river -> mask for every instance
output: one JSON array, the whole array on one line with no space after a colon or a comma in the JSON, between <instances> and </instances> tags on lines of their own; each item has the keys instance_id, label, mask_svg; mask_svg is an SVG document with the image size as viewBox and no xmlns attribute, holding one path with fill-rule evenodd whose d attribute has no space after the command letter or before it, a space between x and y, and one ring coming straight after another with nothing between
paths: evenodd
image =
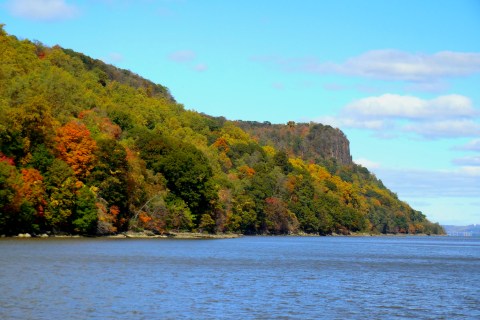
<instances>
[{"instance_id":1,"label":"river","mask_svg":"<svg viewBox=\"0 0 480 320\"><path fill-rule=\"evenodd\" d=\"M245 237L236 239L202 240L86 238L74 239L0 239L0 319L413 319L480 319L480 238L432 237Z\"/></svg>"}]
</instances>

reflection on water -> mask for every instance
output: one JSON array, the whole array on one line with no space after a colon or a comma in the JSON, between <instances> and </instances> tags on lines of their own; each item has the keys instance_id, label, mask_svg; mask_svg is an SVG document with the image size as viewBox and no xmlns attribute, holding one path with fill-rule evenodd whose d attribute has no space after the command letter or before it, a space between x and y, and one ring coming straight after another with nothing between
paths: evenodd
<instances>
[{"instance_id":1,"label":"reflection on water","mask_svg":"<svg viewBox=\"0 0 480 320\"><path fill-rule=\"evenodd\" d=\"M294 319L324 318L329 319L451 319L480 318L480 239L470 238L435 237L247 237L238 239L218 240L171 240L159 239L143 240L119 239L0 239L0 319L269 319L273 318Z\"/></svg>"}]
</instances>

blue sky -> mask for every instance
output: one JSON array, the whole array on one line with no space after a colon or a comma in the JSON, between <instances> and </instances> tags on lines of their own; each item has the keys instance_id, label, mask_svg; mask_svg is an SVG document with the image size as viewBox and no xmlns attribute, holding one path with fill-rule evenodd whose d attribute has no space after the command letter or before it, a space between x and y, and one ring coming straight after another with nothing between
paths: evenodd
<instances>
[{"instance_id":1,"label":"blue sky","mask_svg":"<svg viewBox=\"0 0 480 320\"><path fill-rule=\"evenodd\" d=\"M275 0L254 1L194 0L0 0L0 23L6 24L5 31L18 37L38 40L48 45L58 44L130 70L169 88L174 97L188 109L226 118L284 123L288 121L325 123L342 129L350 140L353 159L368 168L401 198L432 220L445 224L480 224L480 0L422 0L361 1Z\"/></svg>"}]
</instances>

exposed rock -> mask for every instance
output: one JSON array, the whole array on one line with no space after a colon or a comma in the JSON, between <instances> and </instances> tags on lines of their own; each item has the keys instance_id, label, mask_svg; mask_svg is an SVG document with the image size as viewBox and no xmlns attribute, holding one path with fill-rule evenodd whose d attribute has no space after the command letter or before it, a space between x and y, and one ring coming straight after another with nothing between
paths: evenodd
<instances>
[{"instance_id":1,"label":"exposed rock","mask_svg":"<svg viewBox=\"0 0 480 320\"><path fill-rule=\"evenodd\" d=\"M284 150L291 156L299 156L304 159L317 162L323 160L327 160L334 159L339 165L352 165L352 160L349 147L349 141L343 132L339 129L327 125L312 123L304 123L296 124L291 121L285 125L281 124L277 124L263 123L251 121L238 121L235 123L248 133L258 140L261 145L272 145L278 150Z\"/></svg>"},{"instance_id":2,"label":"exposed rock","mask_svg":"<svg viewBox=\"0 0 480 320\"><path fill-rule=\"evenodd\" d=\"M147 230L139 232L129 231L122 234L127 238L165 238L168 236L164 235L157 235L151 231Z\"/></svg>"},{"instance_id":3,"label":"exposed rock","mask_svg":"<svg viewBox=\"0 0 480 320\"><path fill-rule=\"evenodd\" d=\"M29 238L32 236L28 233L23 233L25 234L20 233L19 235L18 233L18 237L23 238Z\"/></svg>"},{"instance_id":4,"label":"exposed rock","mask_svg":"<svg viewBox=\"0 0 480 320\"><path fill-rule=\"evenodd\" d=\"M204 233L184 232L170 232L168 237L172 237L178 239L228 239L241 237L243 235L235 234L208 234Z\"/></svg>"}]
</instances>

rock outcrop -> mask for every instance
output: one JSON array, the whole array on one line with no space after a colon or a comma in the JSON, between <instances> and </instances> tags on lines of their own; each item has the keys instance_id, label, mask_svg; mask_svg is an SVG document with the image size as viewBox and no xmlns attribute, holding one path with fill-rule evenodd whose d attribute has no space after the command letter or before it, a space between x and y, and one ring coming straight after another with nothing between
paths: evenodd
<instances>
[{"instance_id":1,"label":"rock outcrop","mask_svg":"<svg viewBox=\"0 0 480 320\"><path fill-rule=\"evenodd\" d=\"M324 160L335 160L336 163L342 165L352 165L352 159L349 146L349 141L343 132L339 129L326 125L314 123L304 123L296 124L290 120L286 125L255 122L251 121L237 121L236 123L244 130L254 137L262 145L270 145L279 150L284 150L291 156L297 156L309 161L320 162Z\"/></svg>"}]
</instances>

